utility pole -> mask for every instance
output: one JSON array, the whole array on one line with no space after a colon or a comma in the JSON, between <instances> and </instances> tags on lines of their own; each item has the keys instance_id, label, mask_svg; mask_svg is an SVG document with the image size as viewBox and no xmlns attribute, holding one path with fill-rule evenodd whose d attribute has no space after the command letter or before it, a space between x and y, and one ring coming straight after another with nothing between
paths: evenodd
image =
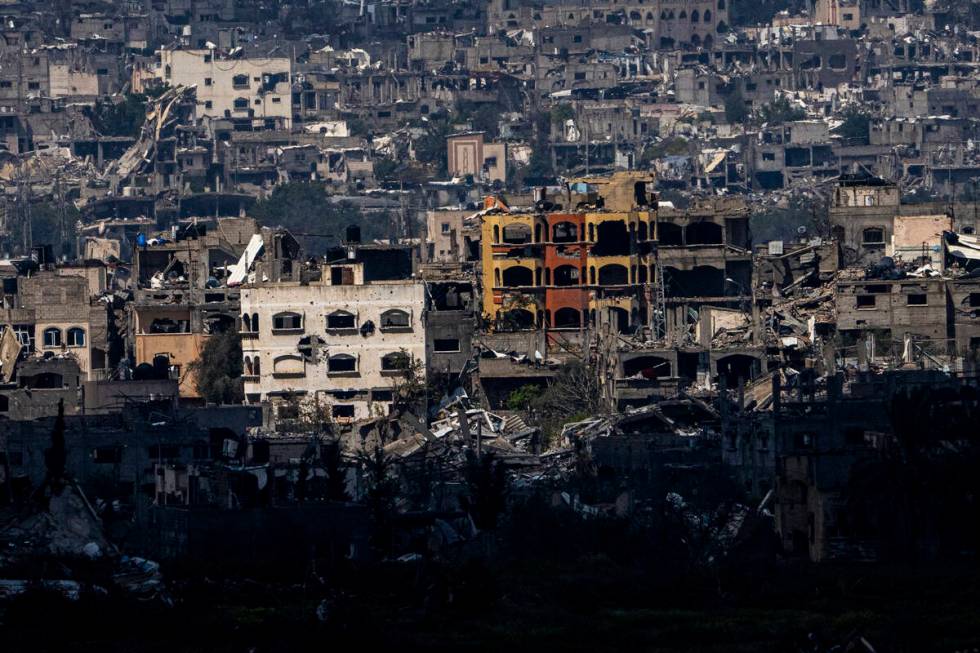
<instances>
[{"instance_id":1,"label":"utility pole","mask_svg":"<svg viewBox=\"0 0 980 653\"><path fill-rule=\"evenodd\" d=\"M60 253L62 258L67 258L70 252L70 235L66 211L66 207L63 189L60 178L60 170L55 173L54 192L58 206L59 230L59 235L61 242Z\"/></svg>"},{"instance_id":2,"label":"utility pole","mask_svg":"<svg viewBox=\"0 0 980 653\"><path fill-rule=\"evenodd\" d=\"M654 250L655 263L654 298L653 321L653 335L655 340L667 339L668 333L666 313L666 308L664 272L661 259L659 255L659 250Z\"/></svg>"},{"instance_id":3,"label":"utility pole","mask_svg":"<svg viewBox=\"0 0 980 653\"><path fill-rule=\"evenodd\" d=\"M23 177L19 177L17 181L17 214L22 223L22 243L25 255L29 255L33 245L31 210L30 202L31 200L31 192L30 179L29 174L25 183Z\"/></svg>"}]
</instances>

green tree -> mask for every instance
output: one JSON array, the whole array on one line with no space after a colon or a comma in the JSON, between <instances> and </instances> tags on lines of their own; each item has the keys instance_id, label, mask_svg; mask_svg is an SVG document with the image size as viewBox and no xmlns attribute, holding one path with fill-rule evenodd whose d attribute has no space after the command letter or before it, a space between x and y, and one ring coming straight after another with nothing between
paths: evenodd
<instances>
[{"instance_id":1,"label":"green tree","mask_svg":"<svg viewBox=\"0 0 980 653\"><path fill-rule=\"evenodd\" d=\"M540 396L542 392L542 388L538 385L534 384L526 384L510 392L505 403L508 410L517 411L523 411L528 409Z\"/></svg>"},{"instance_id":2,"label":"green tree","mask_svg":"<svg viewBox=\"0 0 980 653\"><path fill-rule=\"evenodd\" d=\"M382 219L370 220L356 207L348 202L333 203L324 185L318 182L289 182L276 187L268 198L261 200L254 205L250 213L263 227L282 227L292 232L308 254L317 255L324 253L331 243L336 243L343 237L345 228L352 223L360 226L363 240L387 236L388 222Z\"/></svg>"},{"instance_id":3,"label":"green tree","mask_svg":"<svg viewBox=\"0 0 980 653\"><path fill-rule=\"evenodd\" d=\"M365 121L359 118L351 118L346 120L348 129L351 135L357 137L365 137L369 135L370 131Z\"/></svg>"},{"instance_id":4,"label":"green tree","mask_svg":"<svg viewBox=\"0 0 980 653\"><path fill-rule=\"evenodd\" d=\"M138 137L146 118L146 106L150 96L146 94L127 93L120 101L109 98L97 100L95 106L90 115L94 127L102 136L111 136Z\"/></svg>"},{"instance_id":5,"label":"green tree","mask_svg":"<svg viewBox=\"0 0 980 653\"><path fill-rule=\"evenodd\" d=\"M763 106L759 112L759 122L766 123L772 125L777 125L785 123L804 119L806 116L805 112L801 109L792 105L787 97L778 97L771 102Z\"/></svg>"},{"instance_id":6,"label":"green tree","mask_svg":"<svg viewBox=\"0 0 980 653\"><path fill-rule=\"evenodd\" d=\"M649 167L654 160L668 156L679 156L687 154L689 150L689 143L684 137L671 137L654 144L649 145L644 148L641 154L639 164L640 168L644 168Z\"/></svg>"},{"instance_id":7,"label":"green tree","mask_svg":"<svg viewBox=\"0 0 980 653\"><path fill-rule=\"evenodd\" d=\"M243 367L241 343L239 335L231 331L210 337L206 340L198 359L191 364L191 369L195 375L195 386L199 394L209 403L226 404L241 403L244 398L242 380Z\"/></svg>"},{"instance_id":8,"label":"green tree","mask_svg":"<svg viewBox=\"0 0 980 653\"><path fill-rule=\"evenodd\" d=\"M567 103L559 103L552 107L550 114L551 122L557 125L562 125L569 119L575 118L575 111L573 106Z\"/></svg>"},{"instance_id":9,"label":"green tree","mask_svg":"<svg viewBox=\"0 0 980 653\"><path fill-rule=\"evenodd\" d=\"M32 202L30 209L31 222L31 244L36 245L51 245L56 256L64 254L70 257L75 255L77 232L77 226L80 214L71 202L66 202L64 208L64 216L67 242L62 243L61 226L61 212L57 203L52 201ZM30 252L23 252L24 234L24 222L19 220L8 220L11 225L10 240L11 250L26 254ZM7 211L15 211L14 205L10 204ZM66 250L62 251L62 245L66 245Z\"/></svg>"},{"instance_id":10,"label":"green tree","mask_svg":"<svg viewBox=\"0 0 980 653\"><path fill-rule=\"evenodd\" d=\"M389 180L397 178L400 167L398 163L391 159L386 158L382 158L374 161L374 175L377 180Z\"/></svg>"},{"instance_id":11,"label":"green tree","mask_svg":"<svg viewBox=\"0 0 980 653\"><path fill-rule=\"evenodd\" d=\"M446 176L448 168L447 139L451 132L451 128L448 119L433 118L425 123L425 131L422 136L415 139L414 146L415 159L419 162L435 168L436 175L442 177Z\"/></svg>"},{"instance_id":12,"label":"green tree","mask_svg":"<svg viewBox=\"0 0 980 653\"><path fill-rule=\"evenodd\" d=\"M724 104L726 120L729 124L737 124L746 122L749 117L750 113L746 107L744 97L740 89L737 89L727 97Z\"/></svg>"},{"instance_id":13,"label":"green tree","mask_svg":"<svg viewBox=\"0 0 980 653\"><path fill-rule=\"evenodd\" d=\"M835 132L841 136L850 144L860 144L867 145L869 142L870 114L859 107L851 106L846 109L843 115L843 123L835 129Z\"/></svg>"},{"instance_id":14,"label":"green tree","mask_svg":"<svg viewBox=\"0 0 980 653\"><path fill-rule=\"evenodd\" d=\"M601 390L595 368L585 363L573 360L560 368L558 373L531 403L531 410L541 427L546 437L550 439L559 433L564 424L595 416L604 412L601 397Z\"/></svg>"},{"instance_id":15,"label":"green tree","mask_svg":"<svg viewBox=\"0 0 980 653\"><path fill-rule=\"evenodd\" d=\"M501 107L493 103L479 103L465 102L459 104L459 112L462 119L468 121L474 130L485 132L488 138L496 139L499 135L499 123L501 115Z\"/></svg>"}]
</instances>

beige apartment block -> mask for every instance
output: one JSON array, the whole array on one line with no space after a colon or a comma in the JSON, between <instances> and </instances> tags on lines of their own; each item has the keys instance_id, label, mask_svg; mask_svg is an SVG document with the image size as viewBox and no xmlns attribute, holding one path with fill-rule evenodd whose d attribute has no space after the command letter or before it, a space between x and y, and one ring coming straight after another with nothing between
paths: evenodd
<instances>
[{"instance_id":1,"label":"beige apartment block","mask_svg":"<svg viewBox=\"0 0 980 653\"><path fill-rule=\"evenodd\" d=\"M242 342L247 402L269 401L276 405L276 419L300 418L317 413L322 420L343 424L388 414L395 387L404 382L413 361L420 363L419 374L424 374L425 353L424 286L416 280L365 281L363 263L331 265L319 279L301 283L297 281L259 282L242 288Z\"/></svg>"},{"instance_id":2,"label":"beige apartment block","mask_svg":"<svg viewBox=\"0 0 980 653\"><path fill-rule=\"evenodd\" d=\"M256 127L287 128L291 127L291 60L286 58L222 59L212 50L171 50L163 49L158 52L155 73L156 78L172 86L197 86L197 115L246 121Z\"/></svg>"}]
</instances>

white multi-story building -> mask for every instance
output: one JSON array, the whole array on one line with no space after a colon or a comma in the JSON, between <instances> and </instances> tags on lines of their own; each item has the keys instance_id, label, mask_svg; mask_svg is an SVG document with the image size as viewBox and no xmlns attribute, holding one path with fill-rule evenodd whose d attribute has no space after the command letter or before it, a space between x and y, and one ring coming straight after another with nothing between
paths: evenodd
<instances>
[{"instance_id":1,"label":"white multi-story building","mask_svg":"<svg viewBox=\"0 0 980 653\"><path fill-rule=\"evenodd\" d=\"M291 125L292 75L290 58L255 58L221 59L215 50L206 49L190 50L160 49L153 76L171 86L197 86L197 115L247 122L256 128L288 129Z\"/></svg>"},{"instance_id":2,"label":"white multi-story building","mask_svg":"<svg viewBox=\"0 0 980 653\"><path fill-rule=\"evenodd\" d=\"M248 403L267 401L281 406L276 411L277 417L296 418L317 410L336 422L350 422L386 415L393 399L393 388L404 382L417 361L415 374L424 375L426 343L423 313L425 306L424 285L415 279L372 279L365 271L365 263L354 259L320 265L316 272L292 269L299 261L283 266L284 260L274 259L257 267L256 281L243 285L241 295L245 393Z\"/></svg>"}]
</instances>

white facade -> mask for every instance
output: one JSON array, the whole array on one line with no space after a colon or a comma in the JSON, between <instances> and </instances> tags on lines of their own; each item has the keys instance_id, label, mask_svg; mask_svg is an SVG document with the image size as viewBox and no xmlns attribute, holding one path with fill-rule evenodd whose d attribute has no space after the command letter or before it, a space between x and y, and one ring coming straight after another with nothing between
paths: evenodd
<instances>
[{"instance_id":1,"label":"white facade","mask_svg":"<svg viewBox=\"0 0 980 653\"><path fill-rule=\"evenodd\" d=\"M219 59L213 50L164 50L159 51L155 77L172 86L197 86L197 115L218 118L250 119L259 126L273 119L278 127L287 128L291 127L292 77L290 58Z\"/></svg>"},{"instance_id":2,"label":"white facade","mask_svg":"<svg viewBox=\"0 0 980 653\"><path fill-rule=\"evenodd\" d=\"M350 264L353 274L344 279L348 285L332 285L329 277L303 286L296 282L263 283L242 287L242 343L245 371L245 391L248 402L296 400L305 408L316 406L334 421L343 423L386 415L391 405L391 388L405 380L405 363L412 360L421 363L420 374L424 375L425 337L423 314L425 304L423 284L412 280L363 283L361 264Z\"/></svg>"}]
</instances>

